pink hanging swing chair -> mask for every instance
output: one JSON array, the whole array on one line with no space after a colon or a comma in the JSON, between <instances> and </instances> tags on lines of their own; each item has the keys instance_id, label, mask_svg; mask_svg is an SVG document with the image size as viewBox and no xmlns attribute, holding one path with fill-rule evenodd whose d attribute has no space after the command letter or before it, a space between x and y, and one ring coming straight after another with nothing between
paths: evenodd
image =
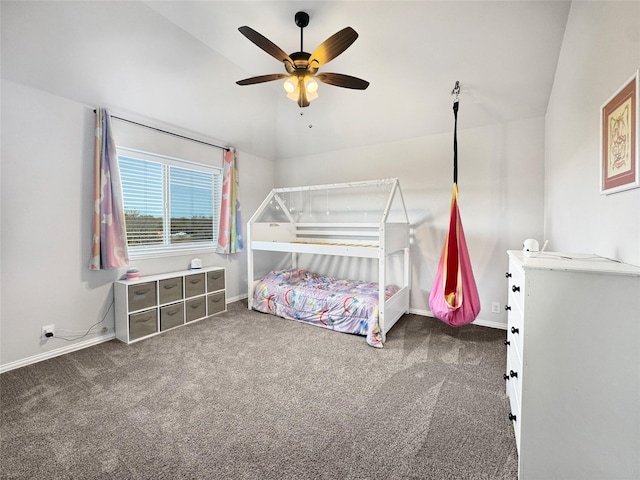
<instances>
[{"instance_id":1,"label":"pink hanging swing chair","mask_svg":"<svg viewBox=\"0 0 640 480\"><path fill-rule=\"evenodd\" d=\"M454 172L449 229L432 289L429 298L429 306L434 316L451 326L457 327L473 322L477 317L481 309L480 301L465 238L458 205L457 170L457 116L459 103L458 96L460 88L457 81L452 93L456 96L453 104L454 118Z\"/></svg>"}]
</instances>

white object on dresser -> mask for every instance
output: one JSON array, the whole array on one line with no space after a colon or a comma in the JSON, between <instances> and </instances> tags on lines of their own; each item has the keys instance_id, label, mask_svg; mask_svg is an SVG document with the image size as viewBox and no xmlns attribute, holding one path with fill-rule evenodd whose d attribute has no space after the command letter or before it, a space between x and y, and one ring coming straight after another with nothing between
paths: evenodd
<instances>
[{"instance_id":1,"label":"white object on dresser","mask_svg":"<svg viewBox=\"0 0 640 480\"><path fill-rule=\"evenodd\" d=\"M546 252L534 257L526 257L522 251L509 251L509 279L506 385L519 456L519 479L640 479L640 268L591 255L577 255Z\"/></svg>"},{"instance_id":2,"label":"white object on dresser","mask_svg":"<svg viewBox=\"0 0 640 480\"><path fill-rule=\"evenodd\" d=\"M114 284L115 318L116 337L125 343L129 343L153 336L167 330L226 311L225 278L225 269L218 267L207 267L197 270L187 270L143 277L131 280L118 280Z\"/></svg>"}]
</instances>

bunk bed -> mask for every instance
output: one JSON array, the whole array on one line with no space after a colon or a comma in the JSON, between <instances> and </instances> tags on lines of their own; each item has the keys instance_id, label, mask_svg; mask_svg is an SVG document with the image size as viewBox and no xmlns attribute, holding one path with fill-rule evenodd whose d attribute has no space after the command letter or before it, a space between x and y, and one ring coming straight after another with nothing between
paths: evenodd
<instances>
[{"instance_id":1,"label":"bunk bed","mask_svg":"<svg viewBox=\"0 0 640 480\"><path fill-rule=\"evenodd\" d=\"M274 189L268 194L247 225L248 308L348 333L365 335L370 346L382 347L388 332L409 307L409 223L398 178L380 180ZM350 275L343 272L351 269Z\"/></svg>"}]
</instances>

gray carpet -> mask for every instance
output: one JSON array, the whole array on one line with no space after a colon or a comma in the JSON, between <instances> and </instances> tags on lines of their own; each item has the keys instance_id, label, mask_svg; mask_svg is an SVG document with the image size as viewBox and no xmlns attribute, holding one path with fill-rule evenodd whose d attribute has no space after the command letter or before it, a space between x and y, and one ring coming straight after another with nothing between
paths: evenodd
<instances>
[{"instance_id":1,"label":"gray carpet","mask_svg":"<svg viewBox=\"0 0 640 480\"><path fill-rule=\"evenodd\" d=\"M453 329L435 319L405 314L388 335L384 349L373 349L361 338L246 310L246 302L235 302L226 313L128 346L115 340L0 375L0 478L61 479L517 479L517 457L502 376L505 366L504 331L475 326Z\"/></svg>"}]
</instances>

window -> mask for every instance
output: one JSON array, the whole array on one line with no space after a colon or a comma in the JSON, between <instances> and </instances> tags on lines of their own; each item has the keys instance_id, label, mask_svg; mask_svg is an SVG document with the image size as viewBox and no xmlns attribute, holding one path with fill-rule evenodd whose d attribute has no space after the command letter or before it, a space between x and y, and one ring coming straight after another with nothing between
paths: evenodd
<instances>
[{"instance_id":1,"label":"window","mask_svg":"<svg viewBox=\"0 0 640 480\"><path fill-rule=\"evenodd\" d=\"M217 244L221 189L222 172L220 168L159 155L118 147L117 150L122 184L128 247L131 258L164 254L184 253L195 250L215 248Z\"/></svg>"}]
</instances>

